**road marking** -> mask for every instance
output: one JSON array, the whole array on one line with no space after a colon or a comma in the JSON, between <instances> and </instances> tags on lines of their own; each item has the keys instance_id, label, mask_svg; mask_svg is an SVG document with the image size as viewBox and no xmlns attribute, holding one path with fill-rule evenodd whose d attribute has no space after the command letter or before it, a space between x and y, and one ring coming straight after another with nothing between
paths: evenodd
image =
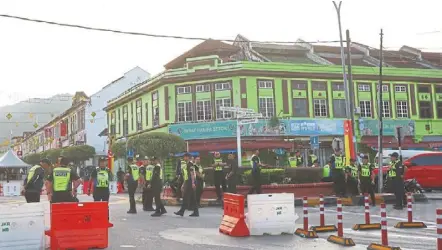
<instances>
[{"instance_id":1,"label":"road marking","mask_svg":"<svg viewBox=\"0 0 442 250\"><path fill-rule=\"evenodd\" d=\"M395 217L387 216L387 219L392 219L398 221L408 221L408 219L399 217ZM354 215L361 216L361 213L355 212L343 212L345 211L341 212L344 214L349 214ZM423 223L432 225L436 225L436 223L434 222L422 221L418 221ZM370 217L379 218L381 218L381 216L377 215L370 214ZM325 209L326 213L327 212L337 213L336 212L335 210L331 210ZM317 210L319 210L318 208Z\"/></svg>"},{"instance_id":2,"label":"road marking","mask_svg":"<svg viewBox=\"0 0 442 250\"><path fill-rule=\"evenodd\" d=\"M137 246L129 245L120 245L121 248L134 248Z\"/></svg>"}]
</instances>

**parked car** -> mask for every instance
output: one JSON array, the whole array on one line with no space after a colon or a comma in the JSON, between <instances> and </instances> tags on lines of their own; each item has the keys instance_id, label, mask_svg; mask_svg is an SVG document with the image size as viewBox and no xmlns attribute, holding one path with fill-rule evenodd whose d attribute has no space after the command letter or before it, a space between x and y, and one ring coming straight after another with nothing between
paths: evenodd
<instances>
[{"instance_id":1,"label":"parked car","mask_svg":"<svg viewBox=\"0 0 442 250\"><path fill-rule=\"evenodd\" d=\"M395 152L399 153L399 150L383 150L382 160L383 164L383 166L382 170L385 175L388 172L390 163L390 155ZM423 153L427 153L429 154L436 153L438 152L431 151L411 150L402 150L401 153L403 162L412 157ZM378 167L376 167L375 171L374 169L374 174L377 175L379 171ZM380 154L376 154L375 161L375 163L378 163L378 155ZM419 180L418 181L420 184Z\"/></svg>"},{"instance_id":2,"label":"parked car","mask_svg":"<svg viewBox=\"0 0 442 250\"><path fill-rule=\"evenodd\" d=\"M411 157L403 162L407 169L405 174L404 179L416 179L423 189L427 191L431 191L433 189L442 189L442 152L432 152L428 153L422 153Z\"/></svg>"}]
</instances>

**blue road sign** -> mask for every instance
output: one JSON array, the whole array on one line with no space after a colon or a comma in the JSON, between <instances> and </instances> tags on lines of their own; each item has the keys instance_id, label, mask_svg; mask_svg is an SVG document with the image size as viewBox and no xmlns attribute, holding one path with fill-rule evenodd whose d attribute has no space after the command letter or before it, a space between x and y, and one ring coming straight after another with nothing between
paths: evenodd
<instances>
[{"instance_id":1,"label":"blue road sign","mask_svg":"<svg viewBox=\"0 0 442 250\"><path fill-rule=\"evenodd\" d=\"M311 149L319 149L319 136L311 136L310 139Z\"/></svg>"},{"instance_id":2,"label":"blue road sign","mask_svg":"<svg viewBox=\"0 0 442 250\"><path fill-rule=\"evenodd\" d=\"M128 149L127 153L127 157L134 157L134 151L132 149Z\"/></svg>"}]
</instances>

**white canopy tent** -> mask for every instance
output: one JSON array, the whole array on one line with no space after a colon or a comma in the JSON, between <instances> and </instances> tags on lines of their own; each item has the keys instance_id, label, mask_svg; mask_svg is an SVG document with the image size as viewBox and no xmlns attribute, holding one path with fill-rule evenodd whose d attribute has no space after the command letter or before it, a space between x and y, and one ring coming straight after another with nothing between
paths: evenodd
<instances>
[{"instance_id":1,"label":"white canopy tent","mask_svg":"<svg viewBox=\"0 0 442 250\"><path fill-rule=\"evenodd\" d=\"M30 165L24 162L19 158L17 156L12 150L7 151L1 158L0 156L0 168L25 168L30 166Z\"/></svg>"}]
</instances>

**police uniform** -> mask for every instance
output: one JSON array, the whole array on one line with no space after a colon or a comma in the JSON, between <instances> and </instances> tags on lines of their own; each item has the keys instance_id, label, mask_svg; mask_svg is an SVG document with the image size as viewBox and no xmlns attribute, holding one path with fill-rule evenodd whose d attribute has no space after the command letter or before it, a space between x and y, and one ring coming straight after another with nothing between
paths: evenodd
<instances>
[{"instance_id":1,"label":"police uniform","mask_svg":"<svg viewBox=\"0 0 442 250\"><path fill-rule=\"evenodd\" d=\"M227 176L227 190L229 193L233 193L236 194L237 192L237 187L236 189L237 184L237 180L238 176L237 175L238 167L237 160L235 159L230 159L228 160L229 172Z\"/></svg>"},{"instance_id":2,"label":"police uniform","mask_svg":"<svg viewBox=\"0 0 442 250\"><path fill-rule=\"evenodd\" d=\"M196 177L196 202L197 206L200 206L201 197L204 189L204 178L203 167L199 164L194 164L195 170L198 174Z\"/></svg>"},{"instance_id":3,"label":"police uniform","mask_svg":"<svg viewBox=\"0 0 442 250\"><path fill-rule=\"evenodd\" d=\"M403 209L403 205L405 193L403 179L403 175L404 171L403 167L402 162L398 159L399 157L398 153L394 152L396 153L391 154L391 157L395 157L395 160L390 161L390 168L388 172L388 182L390 186L391 190L393 190L395 197L396 203L394 207L396 209Z\"/></svg>"},{"instance_id":4,"label":"police uniform","mask_svg":"<svg viewBox=\"0 0 442 250\"><path fill-rule=\"evenodd\" d=\"M330 160L332 165L332 177L334 185L334 188L336 195L341 196L345 196L345 176L344 171L345 157L341 155L337 155L333 154Z\"/></svg>"},{"instance_id":5,"label":"police uniform","mask_svg":"<svg viewBox=\"0 0 442 250\"><path fill-rule=\"evenodd\" d=\"M196 198L195 191L193 188L194 185L196 188L196 182L195 169L193 163L189 161L186 164L184 169L182 164L182 174L184 182L183 184L184 186L184 193L183 202L181 207L179 211L175 212L176 215L183 216L185 211L187 207L193 208L193 213L188 216L194 217L198 217L199 215L198 207L196 204Z\"/></svg>"},{"instance_id":6,"label":"police uniform","mask_svg":"<svg viewBox=\"0 0 442 250\"><path fill-rule=\"evenodd\" d=\"M142 198L143 208L144 211L155 211L155 209L153 209L153 199L154 197L152 188L151 183L153 174L154 166L151 164L146 165L148 166L144 166L140 168L140 174L142 175L141 178L144 178L145 182L145 186L143 188Z\"/></svg>"},{"instance_id":7,"label":"police uniform","mask_svg":"<svg viewBox=\"0 0 442 250\"><path fill-rule=\"evenodd\" d=\"M252 194L256 192L257 194L261 194L262 193L261 186L261 171L260 160L259 156L258 156L254 154L251 159L252 172L251 175L252 185L248 193L248 194Z\"/></svg>"},{"instance_id":8,"label":"police uniform","mask_svg":"<svg viewBox=\"0 0 442 250\"><path fill-rule=\"evenodd\" d=\"M25 189L24 195L27 202L28 203L40 202L40 195L44 182L45 175L43 167L39 165L34 165L28 172L27 178L25 179L24 186L24 191Z\"/></svg>"},{"instance_id":9,"label":"police uniform","mask_svg":"<svg viewBox=\"0 0 442 250\"><path fill-rule=\"evenodd\" d=\"M81 179L74 170L66 166L60 166L53 169L52 174L48 176L48 181L52 183L52 198L51 203L71 202L75 202L76 198L72 194L72 182Z\"/></svg>"},{"instance_id":10,"label":"police uniform","mask_svg":"<svg viewBox=\"0 0 442 250\"><path fill-rule=\"evenodd\" d=\"M163 170L162 166L158 163L153 166L152 172L152 176L150 182L151 188L155 201L156 208L154 213L150 216L160 216L163 214L167 213L167 212L161 200L161 193L163 186ZM151 161L155 161L157 160L154 156Z\"/></svg>"},{"instance_id":11,"label":"police uniform","mask_svg":"<svg viewBox=\"0 0 442 250\"><path fill-rule=\"evenodd\" d=\"M175 177L172 181L172 183L171 188L175 195L177 199L183 198L182 197L181 188L183 184L183 182L182 169L185 168L185 167L187 163L182 159L178 161L176 165L176 172Z\"/></svg>"},{"instance_id":12,"label":"police uniform","mask_svg":"<svg viewBox=\"0 0 442 250\"><path fill-rule=\"evenodd\" d=\"M94 201L109 201L110 193L109 188L109 184L112 179L112 175L110 171L107 167L98 167L92 172L91 176L93 183L94 186L93 191L93 195Z\"/></svg>"},{"instance_id":13,"label":"police uniform","mask_svg":"<svg viewBox=\"0 0 442 250\"><path fill-rule=\"evenodd\" d=\"M350 165L346 167L345 171L347 179L346 177L346 181L347 180L346 184L347 192L354 196L359 195L358 184L358 168L355 164L355 163L354 159L351 159L351 163Z\"/></svg>"},{"instance_id":14,"label":"police uniform","mask_svg":"<svg viewBox=\"0 0 442 250\"><path fill-rule=\"evenodd\" d=\"M302 156L299 156L295 155L290 157L289 158L290 167L294 168L297 167L302 167L304 163L304 160Z\"/></svg>"},{"instance_id":15,"label":"police uniform","mask_svg":"<svg viewBox=\"0 0 442 250\"><path fill-rule=\"evenodd\" d=\"M214 168L214 183L218 200L221 200L222 198L222 192L226 192L226 183L223 164L223 160L219 157L218 158L214 158L212 165Z\"/></svg>"},{"instance_id":16,"label":"police uniform","mask_svg":"<svg viewBox=\"0 0 442 250\"><path fill-rule=\"evenodd\" d=\"M327 164L323 166L323 176L322 181L325 182L330 182L330 167L331 169L330 163L327 163Z\"/></svg>"},{"instance_id":17,"label":"police uniform","mask_svg":"<svg viewBox=\"0 0 442 250\"><path fill-rule=\"evenodd\" d=\"M318 160L317 156L315 154L311 153L308 157L308 166L312 166L315 162L316 161Z\"/></svg>"},{"instance_id":18,"label":"police uniform","mask_svg":"<svg viewBox=\"0 0 442 250\"><path fill-rule=\"evenodd\" d=\"M134 163L133 162L133 158L129 156L128 160L130 163L127 169L128 169L129 178L127 179L130 208L128 212L129 213L137 213L136 206L135 197L135 193L138 186L138 182L140 175L139 167Z\"/></svg>"},{"instance_id":19,"label":"police uniform","mask_svg":"<svg viewBox=\"0 0 442 250\"><path fill-rule=\"evenodd\" d=\"M363 163L359 165L359 175L360 187L362 194L364 194L368 193L370 196L372 203L373 207L375 204L374 184L373 175L373 170L376 168L371 164L369 163L365 164ZM363 159L368 159L368 156L364 156Z\"/></svg>"}]
</instances>

